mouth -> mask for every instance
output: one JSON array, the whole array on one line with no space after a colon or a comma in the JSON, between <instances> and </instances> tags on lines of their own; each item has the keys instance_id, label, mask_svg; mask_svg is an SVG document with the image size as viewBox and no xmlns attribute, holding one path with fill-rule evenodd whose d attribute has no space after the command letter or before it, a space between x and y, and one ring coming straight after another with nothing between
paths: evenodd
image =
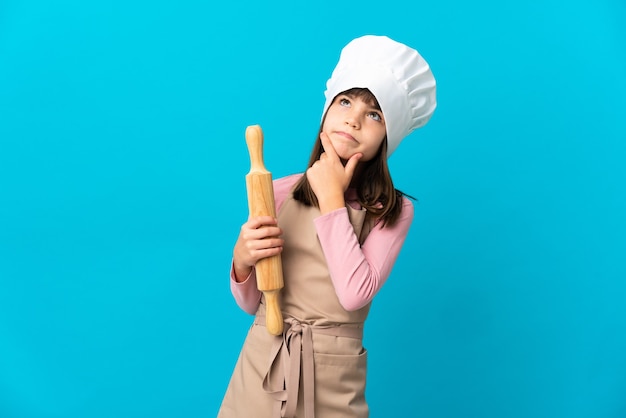
<instances>
[{"instance_id":1,"label":"mouth","mask_svg":"<svg viewBox=\"0 0 626 418\"><path fill-rule=\"evenodd\" d=\"M352 141L357 142L355 138L351 135L345 132L341 131L335 131L336 134L350 141Z\"/></svg>"}]
</instances>

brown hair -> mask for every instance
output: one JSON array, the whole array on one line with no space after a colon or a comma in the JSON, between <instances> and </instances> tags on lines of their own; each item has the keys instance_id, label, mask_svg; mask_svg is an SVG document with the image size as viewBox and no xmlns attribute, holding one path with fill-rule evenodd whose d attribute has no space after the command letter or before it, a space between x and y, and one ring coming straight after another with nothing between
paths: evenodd
<instances>
[{"instance_id":1,"label":"brown hair","mask_svg":"<svg viewBox=\"0 0 626 418\"><path fill-rule=\"evenodd\" d=\"M393 226L398 219L402 210L402 197L406 195L395 188L392 181L387 162L387 138L385 137L375 157L368 161L359 163L360 175L356 188L358 201L367 211L367 218L380 220L383 226ZM317 198L311 187L305 173L296 184L293 193L294 199L306 205L320 207ZM367 88L354 88L341 93L351 98L359 98L380 109L379 105L375 97ZM323 149L320 138L325 117L324 115L309 161L308 167L312 166L321 156Z\"/></svg>"}]
</instances>

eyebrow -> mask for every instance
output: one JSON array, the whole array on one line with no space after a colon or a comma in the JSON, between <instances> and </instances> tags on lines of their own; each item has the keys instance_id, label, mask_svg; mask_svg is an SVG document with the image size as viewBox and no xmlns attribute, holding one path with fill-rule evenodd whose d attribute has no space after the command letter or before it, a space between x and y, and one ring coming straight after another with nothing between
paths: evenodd
<instances>
[{"instance_id":1,"label":"eyebrow","mask_svg":"<svg viewBox=\"0 0 626 418\"><path fill-rule=\"evenodd\" d=\"M382 109L374 104L369 104L368 102L369 110L371 111L375 111L381 114L382 117Z\"/></svg>"}]
</instances>

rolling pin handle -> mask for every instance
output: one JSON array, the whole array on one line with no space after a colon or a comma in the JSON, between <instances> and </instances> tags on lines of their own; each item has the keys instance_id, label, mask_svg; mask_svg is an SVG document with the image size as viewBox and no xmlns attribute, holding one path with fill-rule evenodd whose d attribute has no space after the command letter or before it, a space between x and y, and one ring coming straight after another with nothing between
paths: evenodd
<instances>
[{"instance_id":1,"label":"rolling pin handle","mask_svg":"<svg viewBox=\"0 0 626 418\"><path fill-rule=\"evenodd\" d=\"M265 172L267 171L264 165L263 158L263 134L260 126L258 125L247 126L245 135L251 162L251 172L255 171L258 172Z\"/></svg>"},{"instance_id":2,"label":"rolling pin handle","mask_svg":"<svg viewBox=\"0 0 626 418\"><path fill-rule=\"evenodd\" d=\"M273 335L281 335L283 331L283 319L278 299L279 295L278 289L273 291L269 291L263 292L265 297L266 305L266 327L269 333Z\"/></svg>"}]
</instances>

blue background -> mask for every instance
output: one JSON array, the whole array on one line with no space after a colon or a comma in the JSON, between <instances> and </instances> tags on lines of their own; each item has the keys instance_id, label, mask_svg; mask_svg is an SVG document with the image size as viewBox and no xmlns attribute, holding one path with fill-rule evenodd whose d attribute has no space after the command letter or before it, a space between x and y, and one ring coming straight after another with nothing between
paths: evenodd
<instances>
[{"instance_id":1,"label":"blue background","mask_svg":"<svg viewBox=\"0 0 626 418\"><path fill-rule=\"evenodd\" d=\"M1 0L0 5L0 418L214 417L252 317L237 309L228 289L228 264L239 227L247 215L244 177L250 167L243 133L247 125L260 124L264 128L266 165L276 177L304 170L321 115L324 85L345 42L364 34L383 34L416 47L429 62L438 82L439 107L430 123L406 139L389 161L397 188L417 197L413 227L390 279L374 302L365 336L370 355L367 393L373 417L520 417L617 418L626 416L626 29L624 0L499 2L493 1L314 2L74 1Z\"/></svg>"}]
</instances>

